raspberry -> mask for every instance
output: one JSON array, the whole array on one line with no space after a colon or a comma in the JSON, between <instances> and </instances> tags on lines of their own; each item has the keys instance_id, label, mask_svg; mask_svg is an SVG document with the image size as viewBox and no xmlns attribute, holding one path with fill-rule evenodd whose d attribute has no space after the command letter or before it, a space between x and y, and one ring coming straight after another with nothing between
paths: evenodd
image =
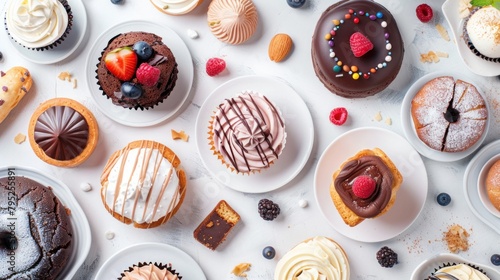
<instances>
[{"instance_id":1,"label":"raspberry","mask_svg":"<svg viewBox=\"0 0 500 280\"><path fill-rule=\"evenodd\" d=\"M219 74L226 68L226 64L224 60L220 58L209 58L206 64L206 73L210 76L215 76Z\"/></svg>"},{"instance_id":2,"label":"raspberry","mask_svg":"<svg viewBox=\"0 0 500 280\"><path fill-rule=\"evenodd\" d=\"M372 195L375 190L376 183L374 179L369 176L365 175L362 175L355 178L353 183L352 190L354 194L355 195L360 198L364 199L368 198Z\"/></svg>"},{"instance_id":3,"label":"raspberry","mask_svg":"<svg viewBox=\"0 0 500 280\"><path fill-rule=\"evenodd\" d=\"M339 107L334 109L330 112L330 114L329 118L332 123L336 125L342 125L346 122L348 115L348 114L347 110L343 107Z\"/></svg>"},{"instance_id":4,"label":"raspberry","mask_svg":"<svg viewBox=\"0 0 500 280\"><path fill-rule=\"evenodd\" d=\"M360 57L367 53L369 51L373 49L373 45L371 41L365 36L361 33L360 32L356 32L351 35L350 40L350 46L353 53L355 57Z\"/></svg>"},{"instance_id":5,"label":"raspberry","mask_svg":"<svg viewBox=\"0 0 500 280\"><path fill-rule=\"evenodd\" d=\"M146 63L141 63L139 67L136 71L136 77L138 82L146 86L153 86L158 82L161 72L159 69Z\"/></svg>"},{"instance_id":6,"label":"raspberry","mask_svg":"<svg viewBox=\"0 0 500 280\"><path fill-rule=\"evenodd\" d=\"M416 13L417 17L420 21L424 23L428 22L432 19L433 15L433 11L431 7L429 5L425 4L420 4L416 9Z\"/></svg>"}]
</instances>

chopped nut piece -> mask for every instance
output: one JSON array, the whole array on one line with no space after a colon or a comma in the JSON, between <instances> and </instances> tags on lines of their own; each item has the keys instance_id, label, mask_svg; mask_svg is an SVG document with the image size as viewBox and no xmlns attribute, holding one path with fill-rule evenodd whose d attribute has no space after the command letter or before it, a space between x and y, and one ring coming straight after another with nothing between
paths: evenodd
<instances>
[{"instance_id":1,"label":"chopped nut piece","mask_svg":"<svg viewBox=\"0 0 500 280\"><path fill-rule=\"evenodd\" d=\"M178 132L172 129L171 128L172 139L175 140L176 140L180 139L186 142L188 141L189 136L182 130Z\"/></svg>"},{"instance_id":2,"label":"chopped nut piece","mask_svg":"<svg viewBox=\"0 0 500 280\"><path fill-rule=\"evenodd\" d=\"M77 79L75 78L72 80L73 84L73 89L77 88Z\"/></svg>"},{"instance_id":3,"label":"chopped nut piece","mask_svg":"<svg viewBox=\"0 0 500 280\"><path fill-rule=\"evenodd\" d=\"M467 251L469 247L468 238L469 234L464 228L459 225L455 224L452 225L448 227L448 231L444 233L444 238L443 236L444 241L446 241L448 248L452 253L456 253L461 250L462 251Z\"/></svg>"},{"instance_id":4,"label":"chopped nut piece","mask_svg":"<svg viewBox=\"0 0 500 280\"><path fill-rule=\"evenodd\" d=\"M447 58L449 57L448 53L444 52L436 51L436 54L438 57Z\"/></svg>"},{"instance_id":5,"label":"chopped nut piece","mask_svg":"<svg viewBox=\"0 0 500 280\"><path fill-rule=\"evenodd\" d=\"M16 144L20 144L24 142L26 139L26 135L25 135L21 133L17 134L14 138L14 141Z\"/></svg>"},{"instance_id":6,"label":"chopped nut piece","mask_svg":"<svg viewBox=\"0 0 500 280\"><path fill-rule=\"evenodd\" d=\"M446 29L440 24L436 24L436 28L438 32L444 40L449 41L450 41L450 38Z\"/></svg>"},{"instance_id":7,"label":"chopped nut piece","mask_svg":"<svg viewBox=\"0 0 500 280\"><path fill-rule=\"evenodd\" d=\"M65 71L63 72L61 72L58 76L59 79L64 81L68 81L71 82L71 74L69 72Z\"/></svg>"},{"instance_id":8,"label":"chopped nut piece","mask_svg":"<svg viewBox=\"0 0 500 280\"><path fill-rule=\"evenodd\" d=\"M428 62L433 63L431 62L436 63L440 61L439 57L446 58L448 57L448 53L442 52L436 51L438 52L430 51L427 53L421 54L420 57L420 61L425 63Z\"/></svg>"},{"instance_id":9,"label":"chopped nut piece","mask_svg":"<svg viewBox=\"0 0 500 280\"><path fill-rule=\"evenodd\" d=\"M377 112L378 113L374 116L374 120L378 121L378 122L382 120L382 116L380 112L381 111Z\"/></svg>"},{"instance_id":10,"label":"chopped nut piece","mask_svg":"<svg viewBox=\"0 0 500 280\"><path fill-rule=\"evenodd\" d=\"M250 269L251 265L250 263L241 263L237 265L236 265L233 269L231 273L238 277L247 277L247 274L244 272L246 272Z\"/></svg>"},{"instance_id":11,"label":"chopped nut piece","mask_svg":"<svg viewBox=\"0 0 500 280\"><path fill-rule=\"evenodd\" d=\"M392 125L392 119L390 118L386 118L385 123L388 125Z\"/></svg>"}]
</instances>

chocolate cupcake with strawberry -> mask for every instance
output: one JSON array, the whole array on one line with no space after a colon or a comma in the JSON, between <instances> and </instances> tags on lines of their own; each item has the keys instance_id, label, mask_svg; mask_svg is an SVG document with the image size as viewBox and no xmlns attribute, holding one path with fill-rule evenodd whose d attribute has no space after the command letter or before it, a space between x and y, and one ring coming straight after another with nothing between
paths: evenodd
<instances>
[{"instance_id":1,"label":"chocolate cupcake with strawberry","mask_svg":"<svg viewBox=\"0 0 500 280\"><path fill-rule=\"evenodd\" d=\"M105 96L112 101L115 105L130 109L149 109L163 102L172 92L176 84L178 72L176 59L170 48L162 42L162 38L153 33L141 32L127 32L129 33L120 34L111 39L106 47L103 51L98 63L96 73L97 83Z\"/></svg>"}]
</instances>

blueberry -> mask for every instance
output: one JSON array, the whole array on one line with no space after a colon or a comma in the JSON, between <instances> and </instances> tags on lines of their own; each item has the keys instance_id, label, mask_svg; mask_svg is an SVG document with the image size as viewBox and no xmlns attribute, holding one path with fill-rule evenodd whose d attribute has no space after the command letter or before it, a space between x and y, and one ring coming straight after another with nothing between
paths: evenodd
<instances>
[{"instance_id":1,"label":"blueberry","mask_svg":"<svg viewBox=\"0 0 500 280\"><path fill-rule=\"evenodd\" d=\"M16 237L10 232L9 232L3 231L5 232L0 232L0 248L2 248L2 247L8 250L16 250L18 246L18 242Z\"/></svg>"},{"instance_id":2,"label":"blueberry","mask_svg":"<svg viewBox=\"0 0 500 280\"><path fill-rule=\"evenodd\" d=\"M440 193L437 197L437 201L439 205L443 206L447 206L451 201L451 198L449 194L445 193Z\"/></svg>"},{"instance_id":3,"label":"blueberry","mask_svg":"<svg viewBox=\"0 0 500 280\"><path fill-rule=\"evenodd\" d=\"M491 261L493 265L498 266L500 266L500 254L493 254L491 257Z\"/></svg>"},{"instance_id":4,"label":"blueberry","mask_svg":"<svg viewBox=\"0 0 500 280\"><path fill-rule=\"evenodd\" d=\"M114 4L119 4L124 0L112 0L110 1Z\"/></svg>"},{"instance_id":5,"label":"blueberry","mask_svg":"<svg viewBox=\"0 0 500 280\"><path fill-rule=\"evenodd\" d=\"M288 5L293 8L299 8L303 6L305 4L306 0L287 0Z\"/></svg>"},{"instance_id":6,"label":"blueberry","mask_svg":"<svg viewBox=\"0 0 500 280\"><path fill-rule=\"evenodd\" d=\"M133 45L133 49L136 54L137 54L138 58L144 61L148 59L152 56L153 52L153 51L150 45L146 42L142 41L138 41Z\"/></svg>"},{"instance_id":7,"label":"blueberry","mask_svg":"<svg viewBox=\"0 0 500 280\"><path fill-rule=\"evenodd\" d=\"M264 248L262 252L263 256L267 259L272 259L274 258L276 253L274 248L272 246L268 246Z\"/></svg>"},{"instance_id":8,"label":"blueberry","mask_svg":"<svg viewBox=\"0 0 500 280\"><path fill-rule=\"evenodd\" d=\"M123 95L124 96L131 99L136 99L142 96L143 91L141 87L137 84L128 82L124 82L121 86L121 91Z\"/></svg>"}]
</instances>

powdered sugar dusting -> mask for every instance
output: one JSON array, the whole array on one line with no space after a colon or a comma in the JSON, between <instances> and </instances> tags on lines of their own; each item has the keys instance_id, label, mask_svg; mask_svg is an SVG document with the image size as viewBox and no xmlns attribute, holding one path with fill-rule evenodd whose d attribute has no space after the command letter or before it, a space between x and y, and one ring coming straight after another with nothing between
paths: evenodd
<instances>
[{"instance_id":1,"label":"powdered sugar dusting","mask_svg":"<svg viewBox=\"0 0 500 280\"><path fill-rule=\"evenodd\" d=\"M478 141L482 135L485 126L486 120L479 120L460 118L459 121L450 124L449 129L447 136L445 140L445 144L444 151L449 152L456 152L461 151L469 147Z\"/></svg>"},{"instance_id":2,"label":"powdered sugar dusting","mask_svg":"<svg viewBox=\"0 0 500 280\"><path fill-rule=\"evenodd\" d=\"M5 279L13 274L8 268L12 268L17 273L28 269L33 266L41 256L40 249L31 234L30 225L30 217L28 212L18 209L15 218L15 233L18 243L17 249L13 251L9 251L0 249L0 275L0 279ZM2 225L1 231L9 231L11 230L5 226L9 225L12 220L8 220L8 218L13 218L6 212L2 212L0 215L0 225ZM15 264L13 266L8 262L11 258L11 253L13 253Z\"/></svg>"},{"instance_id":3,"label":"powdered sugar dusting","mask_svg":"<svg viewBox=\"0 0 500 280\"><path fill-rule=\"evenodd\" d=\"M481 108L485 107L485 102L481 95L478 91L476 87L468 83L461 80L457 80L455 86L455 91L454 96L453 107L459 111L459 112L463 113L476 108Z\"/></svg>"}]
</instances>

